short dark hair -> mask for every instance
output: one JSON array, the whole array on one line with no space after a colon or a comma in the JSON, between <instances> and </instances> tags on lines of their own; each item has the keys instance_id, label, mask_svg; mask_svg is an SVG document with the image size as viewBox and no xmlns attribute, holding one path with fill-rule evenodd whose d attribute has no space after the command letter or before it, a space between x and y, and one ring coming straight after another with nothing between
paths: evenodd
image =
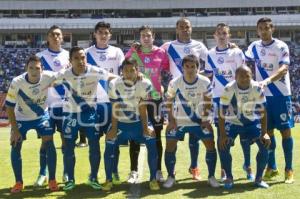
<instances>
[{"instance_id":1,"label":"short dark hair","mask_svg":"<svg viewBox=\"0 0 300 199\"><path fill-rule=\"evenodd\" d=\"M122 63L120 67L121 70L123 70L124 66L127 65L132 65L136 68L138 68L138 64L136 60L131 58L125 58L125 59Z\"/></svg>"},{"instance_id":2,"label":"short dark hair","mask_svg":"<svg viewBox=\"0 0 300 199\"><path fill-rule=\"evenodd\" d=\"M227 28L230 33L230 28L227 24L222 22L222 23L217 24L216 29L217 30L219 28Z\"/></svg>"},{"instance_id":3,"label":"short dark hair","mask_svg":"<svg viewBox=\"0 0 300 199\"><path fill-rule=\"evenodd\" d=\"M236 78L240 72L245 72L246 71L251 73L252 75L252 71L251 68L244 64L240 66L236 69L235 74Z\"/></svg>"},{"instance_id":4,"label":"short dark hair","mask_svg":"<svg viewBox=\"0 0 300 199\"><path fill-rule=\"evenodd\" d=\"M257 26L261 23L266 23L267 22L271 23L272 28L273 26L272 19L268 17L264 17L260 18L257 22Z\"/></svg>"},{"instance_id":5,"label":"short dark hair","mask_svg":"<svg viewBox=\"0 0 300 199\"><path fill-rule=\"evenodd\" d=\"M149 30L152 34L153 35L154 34L153 30L150 26L146 25L144 25L139 28L139 33L140 33L145 30Z\"/></svg>"},{"instance_id":6,"label":"short dark hair","mask_svg":"<svg viewBox=\"0 0 300 199\"><path fill-rule=\"evenodd\" d=\"M178 26L180 22L187 21L191 23L191 21L186 17L181 17L181 18L177 20L176 24L176 28Z\"/></svg>"},{"instance_id":7,"label":"short dark hair","mask_svg":"<svg viewBox=\"0 0 300 199\"><path fill-rule=\"evenodd\" d=\"M96 31L100 28L107 28L111 34L111 28L110 23L106 23L103 21L101 21L97 23L94 28L94 32L98 32Z\"/></svg>"},{"instance_id":8,"label":"short dark hair","mask_svg":"<svg viewBox=\"0 0 300 199\"><path fill-rule=\"evenodd\" d=\"M29 57L26 62L25 67L26 71L27 70L28 64L31 62L37 62L41 63L41 61L41 60L38 56L34 55L33 55L29 56ZM41 64L42 66L43 69L43 65Z\"/></svg>"},{"instance_id":9,"label":"short dark hair","mask_svg":"<svg viewBox=\"0 0 300 199\"><path fill-rule=\"evenodd\" d=\"M73 54L76 52L80 51L81 50L85 51L84 50L83 48L78 46L75 46L71 48L69 52L69 58L71 59Z\"/></svg>"},{"instance_id":10,"label":"short dark hair","mask_svg":"<svg viewBox=\"0 0 300 199\"><path fill-rule=\"evenodd\" d=\"M56 29L60 29L61 31L61 28L57 25L53 25L48 29L47 34L47 35L51 33L49 32L51 32Z\"/></svg>"},{"instance_id":11,"label":"short dark hair","mask_svg":"<svg viewBox=\"0 0 300 199\"><path fill-rule=\"evenodd\" d=\"M191 54L189 55L187 55L183 58L182 63L182 68L186 62L192 62L196 64L197 68L199 67L199 61L197 57L195 55Z\"/></svg>"}]
</instances>

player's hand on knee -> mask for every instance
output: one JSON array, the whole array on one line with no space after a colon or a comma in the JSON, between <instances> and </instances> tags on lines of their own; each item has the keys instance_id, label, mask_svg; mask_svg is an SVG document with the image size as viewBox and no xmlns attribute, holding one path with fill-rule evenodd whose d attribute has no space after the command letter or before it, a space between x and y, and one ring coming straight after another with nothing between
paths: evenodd
<instances>
[{"instance_id":1,"label":"player's hand on knee","mask_svg":"<svg viewBox=\"0 0 300 199\"><path fill-rule=\"evenodd\" d=\"M170 120L166 128L166 132L177 129L177 125L175 120Z\"/></svg>"},{"instance_id":2,"label":"player's hand on knee","mask_svg":"<svg viewBox=\"0 0 300 199\"><path fill-rule=\"evenodd\" d=\"M13 147L15 147L18 142L21 142L22 138L22 137L19 131L17 130L11 130L10 142Z\"/></svg>"},{"instance_id":3,"label":"player's hand on knee","mask_svg":"<svg viewBox=\"0 0 300 199\"><path fill-rule=\"evenodd\" d=\"M150 137L155 137L156 135L155 136L155 131L152 129L148 127L148 128L145 129L143 134L145 135L143 136Z\"/></svg>"},{"instance_id":4,"label":"player's hand on knee","mask_svg":"<svg viewBox=\"0 0 300 199\"><path fill-rule=\"evenodd\" d=\"M263 145L267 148L269 148L269 147L271 143L271 142L270 138L268 134L264 134L264 135L260 137L260 140Z\"/></svg>"},{"instance_id":5,"label":"player's hand on knee","mask_svg":"<svg viewBox=\"0 0 300 199\"><path fill-rule=\"evenodd\" d=\"M206 129L210 132L213 132L213 129L211 124L210 121L203 121L205 122L201 122L201 127L202 129Z\"/></svg>"}]
</instances>

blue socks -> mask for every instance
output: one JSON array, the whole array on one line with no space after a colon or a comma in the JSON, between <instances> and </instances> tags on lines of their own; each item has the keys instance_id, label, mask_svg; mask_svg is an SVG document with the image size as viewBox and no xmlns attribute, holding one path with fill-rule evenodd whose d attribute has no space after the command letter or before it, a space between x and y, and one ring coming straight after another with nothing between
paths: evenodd
<instances>
[{"instance_id":1,"label":"blue socks","mask_svg":"<svg viewBox=\"0 0 300 199\"><path fill-rule=\"evenodd\" d=\"M199 142L198 142L199 140L195 135L191 134L189 136L189 147L190 151L191 163L190 168L197 168L198 163L199 147Z\"/></svg>"},{"instance_id":2,"label":"blue socks","mask_svg":"<svg viewBox=\"0 0 300 199\"><path fill-rule=\"evenodd\" d=\"M11 148L11 161L13 170L15 177L16 182L23 182L22 175L22 164L21 153L20 153L22 145L22 142L17 142L16 146L14 147L13 145Z\"/></svg>"},{"instance_id":3,"label":"blue socks","mask_svg":"<svg viewBox=\"0 0 300 199\"><path fill-rule=\"evenodd\" d=\"M262 176L265 168L267 164L268 158L268 150L259 140L255 142L257 143L257 145L259 149L259 150L256 157L257 170L256 175L256 180L259 181L262 179Z\"/></svg>"},{"instance_id":4,"label":"blue socks","mask_svg":"<svg viewBox=\"0 0 300 199\"><path fill-rule=\"evenodd\" d=\"M176 158L175 153L176 155L176 150L173 152L165 152L165 163L168 174L168 176L170 176L174 178L175 177L174 175L174 171L176 162Z\"/></svg>"},{"instance_id":5,"label":"blue socks","mask_svg":"<svg viewBox=\"0 0 300 199\"><path fill-rule=\"evenodd\" d=\"M108 181L112 181L112 172L115 160L115 151L117 146L116 145L115 141L107 140L105 143L104 161L105 166L106 180Z\"/></svg>"},{"instance_id":6,"label":"blue socks","mask_svg":"<svg viewBox=\"0 0 300 199\"><path fill-rule=\"evenodd\" d=\"M73 139L65 139L65 150L64 159L66 166L66 173L67 171L69 181L72 180L74 181L74 169L76 160L74 151L75 145L75 140Z\"/></svg>"},{"instance_id":7,"label":"blue socks","mask_svg":"<svg viewBox=\"0 0 300 199\"><path fill-rule=\"evenodd\" d=\"M208 174L209 172L208 178L214 176L215 172L216 165L217 159L217 155L216 150L212 150L214 151L206 151L206 161L208 169Z\"/></svg>"},{"instance_id":8,"label":"blue socks","mask_svg":"<svg viewBox=\"0 0 300 199\"><path fill-rule=\"evenodd\" d=\"M284 153L285 161L286 162L285 171L292 170L293 148L293 139L292 137L288 137L290 138L282 139L282 145Z\"/></svg>"},{"instance_id":9,"label":"blue socks","mask_svg":"<svg viewBox=\"0 0 300 199\"><path fill-rule=\"evenodd\" d=\"M119 157L120 151L118 146L115 151L115 152L114 167L112 173L118 173L118 167Z\"/></svg>"},{"instance_id":10,"label":"blue socks","mask_svg":"<svg viewBox=\"0 0 300 199\"><path fill-rule=\"evenodd\" d=\"M39 174L42 175L46 176L47 172L46 170L47 164L46 149L44 145L43 144L42 142L41 147L39 152L40 156L40 169Z\"/></svg>"},{"instance_id":11,"label":"blue socks","mask_svg":"<svg viewBox=\"0 0 300 199\"><path fill-rule=\"evenodd\" d=\"M248 139L244 138L241 138L240 136L240 143L243 151L244 157L244 167L246 167L247 168L251 166L250 158L251 152L250 144Z\"/></svg>"},{"instance_id":12,"label":"blue socks","mask_svg":"<svg viewBox=\"0 0 300 199\"><path fill-rule=\"evenodd\" d=\"M97 179L98 172L100 163L100 148L99 139L98 139L94 137L90 139L88 139L89 147L89 158L91 170L90 179Z\"/></svg>"},{"instance_id":13,"label":"blue socks","mask_svg":"<svg viewBox=\"0 0 300 199\"><path fill-rule=\"evenodd\" d=\"M275 155L276 141L275 136L270 136L271 144L269 148L269 154L268 165L267 167L271 169L276 170L277 168L275 159Z\"/></svg>"},{"instance_id":14,"label":"blue socks","mask_svg":"<svg viewBox=\"0 0 300 199\"><path fill-rule=\"evenodd\" d=\"M146 138L145 144L146 144L148 155L148 162L150 173L150 181L154 179L156 179L157 164L158 160L158 156L156 143L156 139L155 137L153 138Z\"/></svg>"},{"instance_id":15,"label":"blue socks","mask_svg":"<svg viewBox=\"0 0 300 199\"><path fill-rule=\"evenodd\" d=\"M48 167L49 171L49 180L55 180L56 168L57 156L56 151L53 140L51 140L44 143L44 144L46 152L47 162Z\"/></svg>"},{"instance_id":16,"label":"blue socks","mask_svg":"<svg viewBox=\"0 0 300 199\"><path fill-rule=\"evenodd\" d=\"M230 147L231 147L229 143L224 150L220 150L220 157L222 164L224 170L225 170L227 178L233 179L232 172L232 157L230 153Z\"/></svg>"}]
</instances>

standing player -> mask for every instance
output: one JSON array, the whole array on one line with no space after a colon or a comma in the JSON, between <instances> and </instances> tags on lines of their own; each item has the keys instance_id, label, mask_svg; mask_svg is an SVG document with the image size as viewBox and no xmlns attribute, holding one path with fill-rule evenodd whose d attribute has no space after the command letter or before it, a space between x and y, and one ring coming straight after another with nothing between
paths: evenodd
<instances>
[{"instance_id":1,"label":"standing player","mask_svg":"<svg viewBox=\"0 0 300 199\"><path fill-rule=\"evenodd\" d=\"M207 49L204 44L198 41L191 39L192 30L192 26L190 20L186 18L182 18L177 21L176 26L176 32L177 40L166 43L161 47L165 49L168 54L170 65L170 71L173 77L174 78L178 77L183 74L182 61L183 57L187 55L192 54L203 61L206 61L207 57ZM191 164L189 168L189 172L193 175L193 179L200 180L200 175L198 167L198 163L199 147L198 139L193 134L189 134L189 145L191 160Z\"/></svg>"},{"instance_id":2,"label":"standing player","mask_svg":"<svg viewBox=\"0 0 300 199\"><path fill-rule=\"evenodd\" d=\"M238 67L242 65L245 61L243 53L239 48L231 48L229 43L230 37L230 30L229 26L223 23L217 24L216 30L214 34L215 39L217 43L217 46L209 50L206 64L205 69L206 76L212 78L213 96L215 120L215 124L217 129L219 139L218 118L217 119L219 106L220 97L224 91L224 87L231 81L235 79L235 72ZM247 179L254 180L250 165L250 145L247 141L247 139L242 139L240 140L244 155L245 160L243 167L247 174ZM222 168L221 175L221 180L225 180L226 176L224 171Z\"/></svg>"},{"instance_id":3,"label":"standing player","mask_svg":"<svg viewBox=\"0 0 300 199\"><path fill-rule=\"evenodd\" d=\"M267 100L268 126L268 131L271 141L268 164L264 178L268 180L275 176L279 175L275 159L275 155L276 141L274 135L274 130L275 128L279 130L282 136L282 145L286 164L285 169L285 183L289 184L294 182L292 165L293 147L293 139L291 135L291 130L294 126L293 114L292 110L291 97L290 81L288 69L290 63L289 54L289 50L287 44L280 40L273 38L272 35L274 31L274 27L271 19L266 17L257 20L257 32L261 40L253 42L249 47L245 55L250 59L255 60L256 80L261 82L261 85L264 87Z\"/></svg>"},{"instance_id":4,"label":"standing player","mask_svg":"<svg viewBox=\"0 0 300 199\"><path fill-rule=\"evenodd\" d=\"M227 84L221 97L220 96L219 121L220 139L219 137L220 156L224 170L225 170L227 177L224 183L224 187L228 189L232 188L233 184L232 165L232 157L230 153L230 149L233 144L236 137L240 135L241 139L247 139L249 143L256 143L259 149L256 157L257 163L257 170L255 180L255 185L264 188L269 188L268 184L262 181L262 175L268 159L268 147L270 144L270 139L267 133L267 125L266 104L266 100L262 90L258 83L252 80L252 74L251 69L244 65L238 68L235 73L235 80Z\"/></svg>"},{"instance_id":5,"label":"standing player","mask_svg":"<svg viewBox=\"0 0 300 199\"><path fill-rule=\"evenodd\" d=\"M94 31L95 45L90 47L85 50L87 57L87 62L92 65L98 66L100 68L104 69L113 74L118 75L120 67L124 59L124 55L121 49L113 46L109 45L109 41L112 35L112 31L109 23L100 22L95 25ZM97 110L99 129L100 134L106 133L108 127L111 122L111 104L107 93L108 91L108 82L100 79L97 89ZM116 162L115 167L113 171L113 184L121 184L117 168L119 157L119 151L116 151Z\"/></svg>"},{"instance_id":6,"label":"standing player","mask_svg":"<svg viewBox=\"0 0 300 199\"><path fill-rule=\"evenodd\" d=\"M153 45L155 35L151 27L147 26L142 26L139 30L140 35L140 39L141 45L139 49L131 48L125 56L127 58L131 58L137 61L139 68L139 72L143 73L145 77L151 81L153 89L151 92L147 107L148 115L150 121L155 130L158 155L158 163L157 168L156 179L161 182L164 180L161 170L162 149L161 132L163 128L163 123L164 119L162 115L162 103L163 89L161 83L161 74L162 70L169 71L169 62L168 57L164 49L158 47ZM138 174L137 170L138 166L138 157L140 149L140 145L131 140L130 147L131 171L129 175L128 182L131 183L136 183L138 179Z\"/></svg>"},{"instance_id":7,"label":"standing player","mask_svg":"<svg viewBox=\"0 0 300 199\"><path fill-rule=\"evenodd\" d=\"M75 164L75 153L74 155L75 142L77 138L79 128L83 129L87 136L89 147L89 156L91 171L89 176L88 183L93 189L101 189L101 186L98 182L97 176L100 162L100 152L99 139L100 137L99 132L96 131L95 126L97 118L95 107L96 105L96 90L99 80L110 80L115 76L105 70L87 64L86 55L83 48L78 47L73 47L70 51L70 62L72 67L60 73L56 82L56 84L64 84L66 93L65 97L66 103L64 103L63 109L64 113L63 124L63 131L65 142L65 151L64 158L66 162L66 169L68 176L68 180L63 188L65 191L72 190L75 186L74 170Z\"/></svg>"},{"instance_id":8,"label":"standing player","mask_svg":"<svg viewBox=\"0 0 300 199\"><path fill-rule=\"evenodd\" d=\"M40 57L44 70L57 72L68 67L69 63L69 56L68 51L62 49L61 45L63 41L63 35L60 27L54 25L49 28L47 35L47 42L48 48L36 54ZM62 106L64 95L64 89L61 85L49 89L48 94L48 98L47 102L49 107L50 119L50 124L53 129L58 131L61 133L62 143L61 150L64 155L64 140L62 136ZM40 152L40 170L39 175L35 183L36 186L42 186L46 181L46 164L47 166L46 157L46 153L45 146L41 145ZM65 172L65 162L64 164L63 181L67 181L67 176Z\"/></svg>"},{"instance_id":9,"label":"standing player","mask_svg":"<svg viewBox=\"0 0 300 199\"><path fill-rule=\"evenodd\" d=\"M21 149L23 140L26 140L26 134L31 129L35 129L42 140L42 144L45 150L46 164L49 170L49 189L52 191L56 191L59 189L55 179L56 165L56 152L53 139L54 130L50 124L50 120L46 102L47 96L48 88L55 79L54 73L44 71L39 57L35 56L31 56L26 63L26 73L16 77L12 81L6 99L6 103L8 118L11 124L11 159L13 170L15 175L16 183L11 190L12 193L22 192L23 187L22 168Z\"/></svg>"},{"instance_id":10,"label":"standing player","mask_svg":"<svg viewBox=\"0 0 300 199\"><path fill-rule=\"evenodd\" d=\"M175 168L176 158L175 154L177 149L177 141L182 139L185 133L193 134L198 140L202 140L206 148L206 161L208 168L208 184L213 187L218 187L220 186L214 176L217 158L213 133L209 118L209 113L211 112L212 100L211 96L212 92L211 84L208 78L199 74L198 75L199 66L199 62L196 56L192 55L188 55L183 58L182 64L183 66L183 75L172 80L169 85L167 93L168 103L167 103L169 119L169 123L167 127L167 132L166 136L167 140L166 145L165 162L168 173L168 177L163 186L170 189L175 183ZM173 106L174 102L175 109Z\"/></svg>"},{"instance_id":11,"label":"standing player","mask_svg":"<svg viewBox=\"0 0 300 199\"><path fill-rule=\"evenodd\" d=\"M115 150L118 150L120 143L124 143L124 141L132 140L139 143L145 143L148 151L148 162L150 173L150 181L149 185L151 190L157 190L160 188L156 179L157 155L157 151L155 133L148 126L147 107L147 103L145 102L150 94L152 89L151 83L148 79L139 80L137 79L138 75L138 65L135 60L129 59L125 59L122 65L122 70L123 76L113 80L110 84L110 88L109 92L112 103L112 123L109 131L106 136L106 143L104 156L105 160L106 182L103 186L103 190L110 190L112 187L112 170L114 167L114 158Z\"/></svg>"}]
</instances>

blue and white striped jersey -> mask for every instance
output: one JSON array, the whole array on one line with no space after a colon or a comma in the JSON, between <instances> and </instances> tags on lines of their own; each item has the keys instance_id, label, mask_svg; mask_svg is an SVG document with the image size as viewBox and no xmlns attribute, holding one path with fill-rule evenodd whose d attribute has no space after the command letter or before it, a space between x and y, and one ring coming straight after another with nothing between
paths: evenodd
<instances>
[{"instance_id":1,"label":"blue and white striped jersey","mask_svg":"<svg viewBox=\"0 0 300 199\"><path fill-rule=\"evenodd\" d=\"M174 117L176 120L177 126L195 126L200 124L201 118L203 114L204 100L204 96L211 98L212 96L212 91L211 84L210 80L206 77L198 74L195 82L191 83L186 82L183 76L178 77L172 80L169 84L167 93L167 97L171 98L175 98L174 105Z\"/></svg>"},{"instance_id":2,"label":"blue and white striped jersey","mask_svg":"<svg viewBox=\"0 0 300 199\"><path fill-rule=\"evenodd\" d=\"M195 40L191 40L190 42L186 43L179 42L178 40L174 40L163 44L162 48L164 48L168 54L170 66L170 71L174 79L175 78L181 76L183 72L182 63L182 59L187 55L193 54L194 55L200 59L206 62L207 56L207 49L203 43Z\"/></svg>"},{"instance_id":3,"label":"blue and white striped jersey","mask_svg":"<svg viewBox=\"0 0 300 199\"><path fill-rule=\"evenodd\" d=\"M264 45L261 40L252 42L245 53L246 58L250 59L255 61L256 70L255 74L256 78L256 81L261 81L267 78L276 73L282 64L290 65L289 50L287 44L282 41L277 39L273 39L273 41L268 45ZM265 90L265 96L287 96L291 95L290 82L289 71L286 75L279 80L272 83L267 86Z\"/></svg>"},{"instance_id":4,"label":"blue and white striped jersey","mask_svg":"<svg viewBox=\"0 0 300 199\"><path fill-rule=\"evenodd\" d=\"M6 101L6 105L13 107L15 107L15 112L16 120L21 121L29 121L37 119L41 117L47 109L48 107L46 102L48 94L48 89L56 78L56 73L49 71L43 71L41 75L40 82L33 84L28 81L27 73L24 73L14 78L11 83L7 94Z\"/></svg>"},{"instance_id":5,"label":"blue and white striped jersey","mask_svg":"<svg viewBox=\"0 0 300 199\"><path fill-rule=\"evenodd\" d=\"M208 53L207 61L205 67L205 72L213 75L212 85L213 89L213 98L219 98L222 94L226 85L227 84L231 81L235 79L235 72L238 67L242 65L245 61L245 59L242 51L238 48L227 48L223 50L219 50L217 49L219 48L215 47L211 49L210 49Z\"/></svg>"},{"instance_id":6,"label":"blue and white striped jersey","mask_svg":"<svg viewBox=\"0 0 300 199\"><path fill-rule=\"evenodd\" d=\"M118 75L119 71L119 68L124 60L124 55L121 49L110 45L106 48L99 48L94 45L84 50L86 51L87 61L90 64L106 70L111 73ZM98 103L102 103L109 102L108 89L108 82L106 81L101 80L97 88L97 101Z\"/></svg>"},{"instance_id":7,"label":"blue and white striped jersey","mask_svg":"<svg viewBox=\"0 0 300 199\"><path fill-rule=\"evenodd\" d=\"M145 100L149 99L150 92L152 91L152 85L150 81L151 80L146 79L138 80L134 85L130 86L124 83L124 82L123 78L119 77L112 80L109 85L109 94L111 102L119 102L121 105L118 112L119 113L117 117L120 122L130 123L135 122L140 120L139 113L139 104L141 100Z\"/></svg>"},{"instance_id":8,"label":"blue and white striped jersey","mask_svg":"<svg viewBox=\"0 0 300 199\"><path fill-rule=\"evenodd\" d=\"M58 72L63 69L66 69L69 65L69 52L63 49L62 50L57 52L52 50L48 48L36 54L41 60L41 62L45 70L51 71ZM64 90L63 86L55 86L57 87L50 88L48 91L48 98L47 102L50 108L51 107L62 107L62 105L64 97Z\"/></svg>"}]
</instances>

